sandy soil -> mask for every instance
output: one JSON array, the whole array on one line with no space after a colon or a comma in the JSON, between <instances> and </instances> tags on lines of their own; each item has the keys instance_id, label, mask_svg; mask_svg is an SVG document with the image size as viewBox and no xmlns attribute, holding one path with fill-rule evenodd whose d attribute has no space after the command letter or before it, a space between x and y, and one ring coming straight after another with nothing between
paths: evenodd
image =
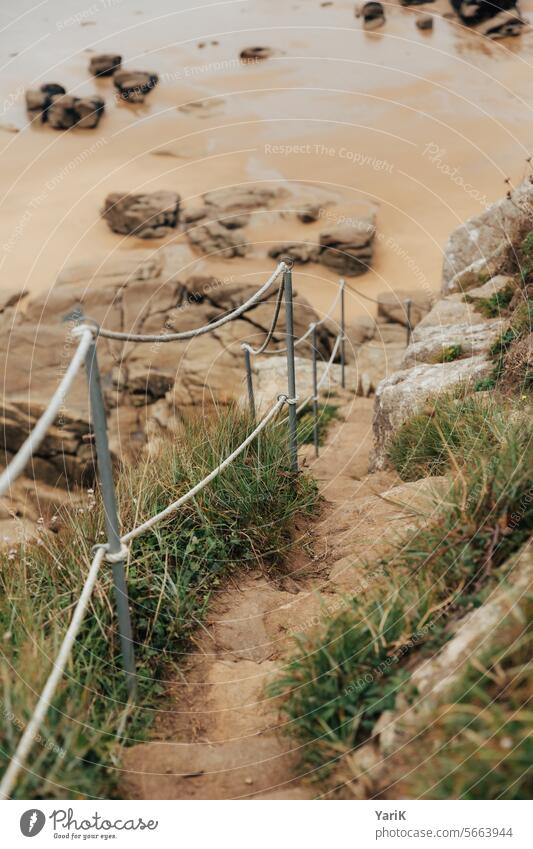
<instances>
[{"instance_id":1,"label":"sandy soil","mask_svg":"<svg viewBox=\"0 0 533 849\"><path fill-rule=\"evenodd\" d=\"M438 289L444 241L455 225L501 195L507 175L516 183L522 178L533 132L533 114L530 102L533 35L527 32L517 39L490 44L439 14L449 9L444 0L415 10L387 4L387 25L375 33L364 33L350 1L324 6L317 0L287 3L282 0L239 0L194 4L179 0L153 0L149 5L128 0L96 0L86 5L46 0L33 8L29 0L4 0L1 13L2 92L0 99L1 238L1 287L24 286L35 292L49 289L62 267L86 257L146 246L145 242L112 234L98 215L103 199L111 190L176 189L188 204L207 189L258 181L300 181L335 195L341 204L335 215L378 206L378 235L374 270L353 282L369 295L388 288ZM96 131L59 132L29 124L24 109L24 89L46 81L62 82L73 94L100 92L107 100L107 113ZM121 51L126 66L157 71L162 81L141 107L117 103L111 81L92 79L86 71L91 51ZM272 267L263 254L271 239L313 238L325 223L288 227L258 212L252 230L257 255L245 261L192 260L196 267L239 278ZM336 276L318 265L298 270L299 286L319 310L328 308ZM239 50L254 43L274 47L278 54L265 62L245 65L238 63ZM436 15L434 32L425 35L414 26L421 11ZM352 295L348 307L351 316L373 310L372 305ZM189 107L201 99L204 107Z\"/></svg>"}]
</instances>

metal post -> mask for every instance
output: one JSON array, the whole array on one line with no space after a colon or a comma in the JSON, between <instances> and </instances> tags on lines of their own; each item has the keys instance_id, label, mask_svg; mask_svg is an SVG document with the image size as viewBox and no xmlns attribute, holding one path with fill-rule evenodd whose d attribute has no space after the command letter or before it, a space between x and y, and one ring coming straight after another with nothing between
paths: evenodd
<instances>
[{"instance_id":1,"label":"metal post","mask_svg":"<svg viewBox=\"0 0 533 849\"><path fill-rule=\"evenodd\" d=\"M318 409L318 391L317 368L317 332L316 325L313 325L312 339L313 349L312 371L313 375L313 433L315 452L315 456L319 457L319 432Z\"/></svg>"},{"instance_id":2,"label":"metal post","mask_svg":"<svg viewBox=\"0 0 533 849\"><path fill-rule=\"evenodd\" d=\"M405 301L406 312L407 334L407 345L411 344L410 343L412 329L411 331L411 312L412 300L408 298Z\"/></svg>"},{"instance_id":3,"label":"metal post","mask_svg":"<svg viewBox=\"0 0 533 849\"><path fill-rule=\"evenodd\" d=\"M86 368L89 386L91 414L96 450L99 480L100 479L108 544L108 551L111 555L120 553L122 549L111 459L108 442L106 418L96 351L96 344L94 340L86 354ZM127 589L124 566L124 560L111 563L123 662L126 673L128 695L135 698L137 685L134 650Z\"/></svg>"},{"instance_id":4,"label":"metal post","mask_svg":"<svg viewBox=\"0 0 533 849\"><path fill-rule=\"evenodd\" d=\"M339 282L341 287L341 331L342 335L341 342L341 385L344 390L345 386L345 281L342 277Z\"/></svg>"},{"instance_id":5,"label":"metal post","mask_svg":"<svg viewBox=\"0 0 533 849\"><path fill-rule=\"evenodd\" d=\"M286 342L287 356L288 390L289 399L295 401L296 397L296 390L294 344L293 305L292 278L292 271L290 267L284 273L284 285L286 320ZM289 403L289 410L288 418L289 428L289 445L291 465L293 471L298 472L297 437L297 413L295 403Z\"/></svg>"},{"instance_id":6,"label":"metal post","mask_svg":"<svg viewBox=\"0 0 533 849\"><path fill-rule=\"evenodd\" d=\"M251 357L249 349L244 347L247 389L250 413L253 419L255 419L256 415L254 394L252 369L251 364Z\"/></svg>"}]
</instances>

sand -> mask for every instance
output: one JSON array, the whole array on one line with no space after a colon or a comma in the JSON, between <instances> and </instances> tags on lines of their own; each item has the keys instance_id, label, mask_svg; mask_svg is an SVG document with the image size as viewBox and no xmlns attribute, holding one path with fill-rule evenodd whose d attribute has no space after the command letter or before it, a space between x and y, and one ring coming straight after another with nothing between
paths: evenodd
<instances>
[{"instance_id":1,"label":"sand","mask_svg":"<svg viewBox=\"0 0 533 849\"><path fill-rule=\"evenodd\" d=\"M1 193L0 216L1 288L27 287L32 293L49 290L61 269L81 259L159 244L112 234L98 214L107 192L176 189L187 207L203 192L223 186L261 182L303 182L311 193L320 190L338 201L320 222L307 226L258 211L251 226L255 255L245 260L200 260L184 248L184 273L207 271L235 279L259 280L274 264L264 255L272 240L314 239L319 230L368 207L377 207L378 232L374 269L351 283L370 297L386 289L439 290L443 247L450 230L504 193L508 176L515 185L524 175L533 133L533 113L530 103L533 36L528 30L520 38L491 43L439 14L450 9L444 0L414 10L387 3L387 26L374 33L364 32L349 1L322 7L319 1L251 0L194 4L187 0L153 0L149 3L99 0L78 7L65 1L47 0L33 9L28 1L3 0L0 52L3 67L0 106ZM100 92L107 100L107 111L97 130L60 132L29 124L24 107L24 89L48 81L61 82L74 94ZM87 70L91 52L120 51L127 67L157 71L162 81L140 107L117 102L110 80L93 80ZM328 308L336 283L336 274L315 265L297 269L297 286L320 311ZM274 47L277 54L264 62L244 65L237 60L241 48L256 44ZM371 303L351 294L347 308L350 316L375 311ZM414 25L420 12L436 14L434 32L422 33ZM200 109L189 104L204 100Z\"/></svg>"}]
</instances>

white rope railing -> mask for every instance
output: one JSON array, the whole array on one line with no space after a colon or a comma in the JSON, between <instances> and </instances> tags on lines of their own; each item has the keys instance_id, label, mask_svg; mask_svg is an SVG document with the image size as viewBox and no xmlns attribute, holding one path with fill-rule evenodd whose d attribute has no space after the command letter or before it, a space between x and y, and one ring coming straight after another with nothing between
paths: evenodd
<instances>
[{"instance_id":1,"label":"white rope railing","mask_svg":"<svg viewBox=\"0 0 533 849\"><path fill-rule=\"evenodd\" d=\"M331 354L324 371L320 379L317 384L317 393L323 384L333 364L344 335L340 332L336 338ZM301 412L310 401L314 400L314 392L303 401L300 404L297 408L297 415Z\"/></svg>"},{"instance_id":2,"label":"white rope railing","mask_svg":"<svg viewBox=\"0 0 533 849\"><path fill-rule=\"evenodd\" d=\"M245 302L230 313L208 324L193 330L162 334L138 334L107 330L101 327L97 327L97 334L105 338L131 342L168 342L192 339L211 332L244 313L261 300L282 273L288 269L288 265L284 262L280 262L274 272L264 285L259 289Z\"/></svg>"},{"instance_id":3,"label":"white rope railing","mask_svg":"<svg viewBox=\"0 0 533 849\"><path fill-rule=\"evenodd\" d=\"M42 691L31 718L27 725L14 753L0 784L0 798L5 799L9 798L19 774L25 763L26 759L35 740L39 728L43 721L56 689L65 669L72 647L80 629L105 553L102 549L98 549L94 556L68 629L64 638L50 674Z\"/></svg>"},{"instance_id":4,"label":"white rope railing","mask_svg":"<svg viewBox=\"0 0 533 849\"><path fill-rule=\"evenodd\" d=\"M273 337L279 316L284 292L284 284L282 282L279 288L276 300L274 313L270 328L264 341L259 348L255 349L247 343L242 343L242 348L247 351L252 355L259 355L264 352Z\"/></svg>"},{"instance_id":5,"label":"white rope railing","mask_svg":"<svg viewBox=\"0 0 533 849\"><path fill-rule=\"evenodd\" d=\"M106 545L97 545L91 565L68 629L64 638L50 674L42 691L31 718L18 744L14 754L0 784L0 798L6 799L10 796L20 771L24 765L39 728L43 721L62 676L75 640L80 629L104 556L112 562L115 557L125 557L123 552L111 556L107 554ZM233 462L255 439L284 405L292 400L285 395L280 395L277 400L254 429L238 447L204 478L187 492L163 510L121 537L121 543L125 545L135 539L172 514L201 491Z\"/></svg>"},{"instance_id":6,"label":"white rope railing","mask_svg":"<svg viewBox=\"0 0 533 849\"><path fill-rule=\"evenodd\" d=\"M33 429L10 463L0 476L0 497L4 495L23 471L43 440L65 402L65 397L73 382L93 340L93 332L91 328L84 328L78 347L56 391L52 397L46 409L41 416Z\"/></svg>"}]
</instances>

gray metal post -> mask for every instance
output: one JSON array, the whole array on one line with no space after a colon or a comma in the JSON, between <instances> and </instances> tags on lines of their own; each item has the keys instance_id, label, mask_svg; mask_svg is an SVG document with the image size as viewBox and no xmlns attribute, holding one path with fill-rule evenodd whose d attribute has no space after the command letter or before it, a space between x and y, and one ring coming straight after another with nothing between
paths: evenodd
<instances>
[{"instance_id":1,"label":"gray metal post","mask_svg":"<svg viewBox=\"0 0 533 849\"><path fill-rule=\"evenodd\" d=\"M111 459L108 442L106 417L96 350L96 344L94 340L86 355L86 368L88 380L92 423L94 432L99 477L101 486L109 553L117 554L123 549L120 540L119 523ZM137 685L134 650L127 589L124 566L124 560L111 564L113 577L123 663L126 672L127 688L130 697L135 697Z\"/></svg>"},{"instance_id":2,"label":"gray metal post","mask_svg":"<svg viewBox=\"0 0 533 849\"><path fill-rule=\"evenodd\" d=\"M342 277L339 282L341 287L341 331L342 335L341 342L341 385L344 390L345 386L345 281Z\"/></svg>"},{"instance_id":3,"label":"gray metal post","mask_svg":"<svg viewBox=\"0 0 533 849\"><path fill-rule=\"evenodd\" d=\"M284 273L284 285L286 320L286 338L287 360L288 384L288 394L290 399L296 399L296 390L294 344L293 303L292 280L292 271L289 267ZM289 426L289 446L292 471L298 472L297 437L297 413L295 403L290 403L289 408L288 420Z\"/></svg>"},{"instance_id":4,"label":"gray metal post","mask_svg":"<svg viewBox=\"0 0 533 849\"><path fill-rule=\"evenodd\" d=\"M314 325L312 334L313 354L312 368L313 374L313 435L315 451L315 456L319 457L319 432L318 409L318 391L317 368L317 332L316 325Z\"/></svg>"},{"instance_id":5,"label":"gray metal post","mask_svg":"<svg viewBox=\"0 0 533 849\"><path fill-rule=\"evenodd\" d=\"M408 298L405 301L406 312L407 334L407 345L411 344L410 343L411 335L411 312L412 300Z\"/></svg>"},{"instance_id":6,"label":"gray metal post","mask_svg":"<svg viewBox=\"0 0 533 849\"><path fill-rule=\"evenodd\" d=\"M244 348L245 363L246 371L246 377L247 389L250 412L253 419L255 419L256 414L253 384L253 379L251 363L251 356L248 348Z\"/></svg>"}]
</instances>

